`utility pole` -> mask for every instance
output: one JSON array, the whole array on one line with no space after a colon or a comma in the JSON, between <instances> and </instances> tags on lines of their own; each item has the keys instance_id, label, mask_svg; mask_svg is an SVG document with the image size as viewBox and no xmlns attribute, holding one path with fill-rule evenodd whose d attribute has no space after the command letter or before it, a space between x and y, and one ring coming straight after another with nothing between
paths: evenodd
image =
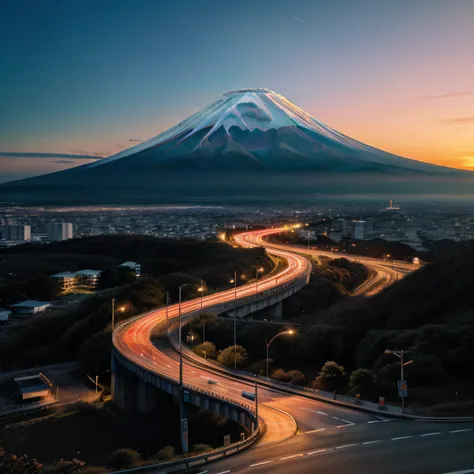
<instances>
[{"instance_id":1,"label":"utility pole","mask_svg":"<svg viewBox=\"0 0 474 474\"><path fill-rule=\"evenodd\" d=\"M97 395L98 391L98 375L96 375L95 380L95 392Z\"/></svg>"},{"instance_id":2,"label":"utility pole","mask_svg":"<svg viewBox=\"0 0 474 474\"><path fill-rule=\"evenodd\" d=\"M238 272L234 271L234 314L233 329L234 351L234 370L236 370L236 326L237 304L237 273Z\"/></svg>"},{"instance_id":3,"label":"utility pole","mask_svg":"<svg viewBox=\"0 0 474 474\"><path fill-rule=\"evenodd\" d=\"M112 298L111 303L112 321L111 326L112 324L112 331L114 330L115 322L115 300L116 299Z\"/></svg>"},{"instance_id":4,"label":"utility pole","mask_svg":"<svg viewBox=\"0 0 474 474\"><path fill-rule=\"evenodd\" d=\"M405 390L404 367L414 362L412 360L405 362L404 359L404 355L408 352L403 350L397 351L399 350L385 350L384 353L387 354L392 354L399 358L400 362L400 386L399 388L401 397L402 411L403 415L405 408ZM408 351L411 352L413 351Z\"/></svg>"},{"instance_id":5,"label":"utility pole","mask_svg":"<svg viewBox=\"0 0 474 474\"><path fill-rule=\"evenodd\" d=\"M180 409L180 423L181 445L183 453L188 453L188 421L186 417L184 402L183 375L183 368L182 345L182 313L181 309L182 295L182 288L189 284L184 284L179 287L179 304L178 306L179 312L179 378Z\"/></svg>"},{"instance_id":6,"label":"utility pole","mask_svg":"<svg viewBox=\"0 0 474 474\"><path fill-rule=\"evenodd\" d=\"M256 420L256 425L258 428L259 423L258 414L258 390L257 375L255 375L256 379L255 380L255 402Z\"/></svg>"},{"instance_id":7,"label":"utility pole","mask_svg":"<svg viewBox=\"0 0 474 474\"><path fill-rule=\"evenodd\" d=\"M169 330L170 324L168 312L169 300L169 291L166 291L166 317L168 330Z\"/></svg>"}]
</instances>

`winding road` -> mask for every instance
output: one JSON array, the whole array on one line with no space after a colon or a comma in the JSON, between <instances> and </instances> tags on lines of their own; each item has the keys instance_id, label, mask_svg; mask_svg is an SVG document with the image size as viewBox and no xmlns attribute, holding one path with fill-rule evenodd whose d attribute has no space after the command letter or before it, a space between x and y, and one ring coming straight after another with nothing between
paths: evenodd
<instances>
[{"instance_id":1,"label":"winding road","mask_svg":"<svg viewBox=\"0 0 474 474\"><path fill-rule=\"evenodd\" d=\"M259 384L259 415L265 421L266 430L256 446L238 455L208 465L194 472L217 474L253 472L289 472L308 473L325 471L359 473L365 472L398 473L439 473L474 468L474 457L471 449L474 438L474 424L454 422L438 423L387 418L383 414L367 413L349 408L331 405L307 396L294 394ZM150 370L174 379L178 378L179 365L178 354L164 337L152 343L152 332L156 327L167 328L166 309L160 309L136 319L132 323L118 327L113 334L113 342L116 349L129 360ZM301 254L304 250L265 242L264 238L281 230L277 228L244 233L235 236L235 242L244 247L264 245L269 253L285 259L288 264L285 269L260 279L257 285L253 282L237 288L238 299L285 284L311 271L311 263ZM254 391L253 383L236 375L215 370L197 356L194 360L185 359L183 380L185 385L214 392L217 397L224 397L240 403L247 403L250 410L255 409L251 402L242 398L242 390ZM387 284L394 272L403 272L405 268L370 259L372 267L383 281L361 293L367 293ZM235 299L234 288L202 298L202 308L209 308ZM181 307L183 318L189 318L201 309L201 299L183 302ZM178 305L168 307L168 317L171 321L179 315ZM216 383L208 384L210 378Z\"/></svg>"}]
</instances>

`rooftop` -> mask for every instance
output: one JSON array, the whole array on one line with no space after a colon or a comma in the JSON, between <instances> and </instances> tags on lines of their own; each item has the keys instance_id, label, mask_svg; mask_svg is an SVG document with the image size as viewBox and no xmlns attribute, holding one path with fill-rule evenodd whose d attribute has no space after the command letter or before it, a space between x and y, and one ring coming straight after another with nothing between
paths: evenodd
<instances>
[{"instance_id":1,"label":"rooftop","mask_svg":"<svg viewBox=\"0 0 474 474\"><path fill-rule=\"evenodd\" d=\"M39 307L47 305L50 305L50 302L46 302L35 300L25 300L25 301L11 305L13 307L27 307L32 308Z\"/></svg>"}]
</instances>

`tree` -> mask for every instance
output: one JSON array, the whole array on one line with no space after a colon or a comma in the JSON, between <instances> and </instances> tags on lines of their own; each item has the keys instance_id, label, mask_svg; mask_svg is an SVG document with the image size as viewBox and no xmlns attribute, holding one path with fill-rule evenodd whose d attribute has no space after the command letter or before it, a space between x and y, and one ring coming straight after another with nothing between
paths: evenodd
<instances>
[{"instance_id":1,"label":"tree","mask_svg":"<svg viewBox=\"0 0 474 474\"><path fill-rule=\"evenodd\" d=\"M297 370L291 370L287 372L282 369L276 369L271 375L272 379L283 382L296 385L303 385L305 378L304 374Z\"/></svg>"},{"instance_id":2,"label":"tree","mask_svg":"<svg viewBox=\"0 0 474 474\"><path fill-rule=\"evenodd\" d=\"M29 298L44 301L50 301L56 299L60 295L61 291L61 286L58 281L46 275L41 275L32 279L26 283L26 292Z\"/></svg>"},{"instance_id":3,"label":"tree","mask_svg":"<svg viewBox=\"0 0 474 474\"><path fill-rule=\"evenodd\" d=\"M236 360L236 365L240 366L244 365L248 357L247 350L243 347L239 345L234 346L230 346L225 349L221 351L217 359L219 363L228 367L234 367L234 360Z\"/></svg>"},{"instance_id":4,"label":"tree","mask_svg":"<svg viewBox=\"0 0 474 474\"><path fill-rule=\"evenodd\" d=\"M118 266L112 266L104 269L101 274L99 280L99 288L102 289L118 287L123 285L129 283L136 281L136 273L128 267Z\"/></svg>"},{"instance_id":5,"label":"tree","mask_svg":"<svg viewBox=\"0 0 474 474\"><path fill-rule=\"evenodd\" d=\"M212 342L208 341L205 342L197 345L194 349L194 351L198 356L210 359L215 359L217 354L216 346Z\"/></svg>"},{"instance_id":6,"label":"tree","mask_svg":"<svg viewBox=\"0 0 474 474\"><path fill-rule=\"evenodd\" d=\"M334 361L327 361L322 367L319 374L316 378L313 383L313 387L316 388L329 391L332 391L340 388L344 380L344 367L339 365Z\"/></svg>"},{"instance_id":7,"label":"tree","mask_svg":"<svg viewBox=\"0 0 474 474\"><path fill-rule=\"evenodd\" d=\"M360 368L353 371L350 376L349 381L350 395L360 394L364 398L369 398L373 396L376 383L375 377L373 373L366 369Z\"/></svg>"},{"instance_id":8,"label":"tree","mask_svg":"<svg viewBox=\"0 0 474 474\"><path fill-rule=\"evenodd\" d=\"M202 341L205 342L205 329L206 325L211 325L216 324L217 320L217 314L212 312L201 312L195 319L196 324L197 326L202 328L203 332L203 334Z\"/></svg>"},{"instance_id":9,"label":"tree","mask_svg":"<svg viewBox=\"0 0 474 474\"><path fill-rule=\"evenodd\" d=\"M108 467L115 469L127 469L131 468L138 467L142 464L142 460L140 454L136 450L128 448L120 448L115 451L110 455L108 463Z\"/></svg>"}]
</instances>

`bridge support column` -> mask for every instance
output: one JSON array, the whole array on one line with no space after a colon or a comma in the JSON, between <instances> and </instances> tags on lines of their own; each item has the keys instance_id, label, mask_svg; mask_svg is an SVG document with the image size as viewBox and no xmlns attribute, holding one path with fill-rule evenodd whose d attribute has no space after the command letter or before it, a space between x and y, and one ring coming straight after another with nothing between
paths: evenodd
<instances>
[{"instance_id":1,"label":"bridge support column","mask_svg":"<svg viewBox=\"0 0 474 474\"><path fill-rule=\"evenodd\" d=\"M137 404L138 412L142 414L147 414L156 412L157 408L157 389L151 385L147 383L142 380L139 380L137 386Z\"/></svg>"},{"instance_id":2,"label":"bridge support column","mask_svg":"<svg viewBox=\"0 0 474 474\"><path fill-rule=\"evenodd\" d=\"M275 304L272 308L272 315L274 316L275 320L280 321L283 319L282 308L282 301L279 301L281 302Z\"/></svg>"},{"instance_id":3,"label":"bridge support column","mask_svg":"<svg viewBox=\"0 0 474 474\"><path fill-rule=\"evenodd\" d=\"M123 411L128 412L135 412L137 409L137 388L138 378L118 364L115 371L112 376L113 377L112 384L112 394L114 403Z\"/></svg>"}]
</instances>

